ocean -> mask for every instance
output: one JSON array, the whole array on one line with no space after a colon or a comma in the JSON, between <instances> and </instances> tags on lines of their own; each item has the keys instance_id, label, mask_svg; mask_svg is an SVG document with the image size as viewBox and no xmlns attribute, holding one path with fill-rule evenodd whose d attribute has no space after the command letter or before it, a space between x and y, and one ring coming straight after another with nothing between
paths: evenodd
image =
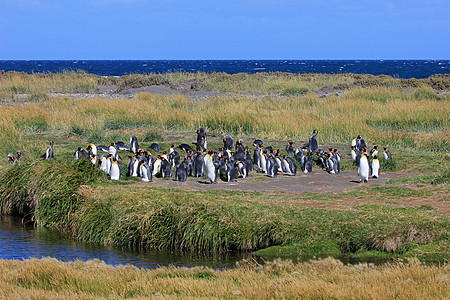
<instances>
[{"instance_id":1,"label":"ocean","mask_svg":"<svg viewBox=\"0 0 450 300\"><path fill-rule=\"evenodd\" d=\"M16 71L30 73L60 72L66 70L82 70L86 72L103 76L120 76L128 74L143 73L192 72L223 72L231 74L239 73L276 72L303 73L315 73L336 74L349 73L383 75L388 75L398 78L426 78L435 74L450 74L450 60L0 60L0 70L7 71Z\"/></svg>"}]
</instances>

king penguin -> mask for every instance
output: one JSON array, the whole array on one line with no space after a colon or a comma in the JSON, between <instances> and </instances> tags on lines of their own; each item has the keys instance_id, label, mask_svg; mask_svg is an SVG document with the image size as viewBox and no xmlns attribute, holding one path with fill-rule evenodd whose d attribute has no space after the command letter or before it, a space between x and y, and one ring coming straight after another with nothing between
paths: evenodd
<instances>
[{"instance_id":1,"label":"king penguin","mask_svg":"<svg viewBox=\"0 0 450 300\"><path fill-rule=\"evenodd\" d=\"M113 180L119 180L120 178L120 169L117 161L114 157L111 164L110 175L110 179Z\"/></svg>"},{"instance_id":2,"label":"king penguin","mask_svg":"<svg viewBox=\"0 0 450 300\"><path fill-rule=\"evenodd\" d=\"M380 174L380 164L379 160L377 156L374 156L372 160L371 166L372 172L372 178L379 178Z\"/></svg>"},{"instance_id":3,"label":"king penguin","mask_svg":"<svg viewBox=\"0 0 450 300\"><path fill-rule=\"evenodd\" d=\"M310 153L311 153L315 152L318 148L318 145L316 137L317 137L319 131L315 130L314 129L313 134L309 139L308 148Z\"/></svg>"},{"instance_id":4,"label":"king penguin","mask_svg":"<svg viewBox=\"0 0 450 300\"><path fill-rule=\"evenodd\" d=\"M290 156L295 156L295 149L293 145L293 142L291 141L289 141L287 146L286 147L286 154Z\"/></svg>"},{"instance_id":5,"label":"king penguin","mask_svg":"<svg viewBox=\"0 0 450 300\"><path fill-rule=\"evenodd\" d=\"M204 128L201 127L197 129L197 151L206 151L207 147L206 136L207 138L206 131Z\"/></svg>"},{"instance_id":6,"label":"king penguin","mask_svg":"<svg viewBox=\"0 0 450 300\"><path fill-rule=\"evenodd\" d=\"M137 140L136 136L132 136L130 139L130 148L131 152L135 153L136 154L139 148L138 144L138 140Z\"/></svg>"},{"instance_id":7,"label":"king penguin","mask_svg":"<svg viewBox=\"0 0 450 300\"><path fill-rule=\"evenodd\" d=\"M369 155L365 152L361 154L361 157L359 161L359 167L358 171L359 171L360 182L365 181L363 182L368 182L369 174L370 174L369 159Z\"/></svg>"},{"instance_id":8,"label":"king penguin","mask_svg":"<svg viewBox=\"0 0 450 300\"><path fill-rule=\"evenodd\" d=\"M46 152L40 157L45 160L52 159L54 158L53 148L54 142L52 141L49 146L46 150Z\"/></svg>"},{"instance_id":9,"label":"king penguin","mask_svg":"<svg viewBox=\"0 0 450 300\"><path fill-rule=\"evenodd\" d=\"M152 171L150 166L147 161L141 160L140 163L139 172L143 182L152 182Z\"/></svg>"},{"instance_id":10,"label":"king penguin","mask_svg":"<svg viewBox=\"0 0 450 300\"><path fill-rule=\"evenodd\" d=\"M163 157L161 157L161 176L164 177L171 177L171 167L169 162Z\"/></svg>"},{"instance_id":11,"label":"king penguin","mask_svg":"<svg viewBox=\"0 0 450 300\"><path fill-rule=\"evenodd\" d=\"M204 156L204 163L206 168L207 176L207 177L210 181L210 183L216 183L217 181L217 176L218 172L216 167L214 164L213 155L212 157L213 153L211 150Z\"/></svg>"},{"instance_id":12,"label":"king penguin","mask_svg":"<svg viewBox=\"0 0 450 300\"><path fill-rule=\"evenodd\" d=\"M15 153L10 152L12 153L10 153L7 155L8 161L10 164L14 164L16 159L15 155L13 154Z\"/></svg>"},{"instance_id":13,"label":"king penguin","mask_svg":"<svg viewBox=\"0 0 450 300\"><path fill-rule=\"evenodd\" d=\"M177 167L176 172L176 180L181 182L185 182L187 177L186 162L184 161Z\"/></svg>"},{"instance_id":14,"label":"king penguin","mask_svg":"<svg viewBox=\"0 0 450 300\"><path fill-rule=\"evenodd\" d=\"M307 153L304 155L303 162L304 173L312 173L312 164L311 153Z\"/></svg>"},{"instance_id":15,"label":"king penguin","mask_svg":"<svg viewBox=\"0 0 450 300\"><path fill-rule=\"evenodd\" d=\"M233 140L231 136L230 135L226 135L223 139L224 149L227 150L232 150L233 146Z\"/></svg>"},{"instance_id":16,"label":"king penguin","mask_svg":"<svg viewBox=\"0 0 450 300\"><path fill-rule=\"evenodd\" d=\"M383 149L384 149L383 151L384 159L387 160L391 161L392 159L391 153L388 148L384 147Z\"/></svg>"}]
</instances>

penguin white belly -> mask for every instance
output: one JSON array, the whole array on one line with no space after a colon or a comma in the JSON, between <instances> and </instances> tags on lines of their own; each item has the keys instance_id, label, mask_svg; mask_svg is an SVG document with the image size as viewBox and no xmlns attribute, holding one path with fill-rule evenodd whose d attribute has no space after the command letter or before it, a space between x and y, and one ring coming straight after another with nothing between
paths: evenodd
<instances>
[{"instance_id":1,"label":"penguin white belly","mask_svg":"<svg viewBox=\"0 0 450 300\"><path fill-rule=\"evenodd\" d=\"M105 168L105 172L108 174L110 174L111 168L111 161L108 157L108 159L106 159L106 164L105 162L106 167Z\"/></svg>"},{"instance_id":2,"label":"penguin white belly","mask_svg":"<svg viewBox=\"0 0 450 300\"><path fill-rule=\"evenodd\" d=\"M372 177L375 178L379 178L380 164L378 159L374 159L372 162Z\"/></svg>"},{"instance_id":3,"label":"penguin white belly","mask_svg":"<svg viewBox=\"0 0 450 300\"><path fill-rule=\"evenodd\" d=\"M142 164L140 168L140 172L142 179L142 181L147 182L149 182L150 181L148 177L148 172L147 168L143 165Z\"/></svg>"},{"instance_id":4,"label":"penguin white belly","mask_svg":"<svg viewBox=\"0 0 450 300\"><path fill-rule=\"evenodd\" d=\"M335 174L334 167L334 163L332 159L328 158L328 163L330 168L330 172L331 174Z\"/></svg>"},{"instance_id":5,"label":"penguin white belly","mask_svg":"<svg viewBox=\"0 0 450 300\"><path fill-rule=\"evenodd\" d=\"M119 180L120 176L120 172L119 167L117 163L112 163L110 173L111 180Z\"/></svg>"},{"instance_id":6,"label":"penguin white belly","mask_svg":"<svg viewBox=\"0 0 450 300\"><path fill-rule=\"evenodd\" d=\"M261 155L261 165L263 173L267 173L267 162L265 156L266 155Z\"/></svg>"},{"instance_id":7,"label":"penguin white belly","mask_svg":"<svg viewBox=\"0 0 450 300\"><path fill-rule=\"evenodd\" d=\"M136 177L138 176L138 172L139 162L140 161L136 160L133 165L132 168L132 172L131 176Z\"/></svg>"},{"instance_id":8,"label":"penguin white belly","mask_svg":"<svg viewBox=\"0 0 450 300\"><path fill-rule=\"evenodd\" d=\"M370 170L368 161L366 156L364 154L361 158L360 163L359 173L360 181L368 181L369 175Z\"/></svg>"},{"instance_id":9,"label":"penguin white belly","mask_svg":"<svg viewBox=\"0 0 450 300\"><path fill-rule=\"evenodd\" d=\"M158 159L154 162L152 175L154 176L159 173L160 173L161 169L161 161L162 160Z\"/></svg>"},{"instance_id":10,"label":"penguin white belly","mask_svg":"<svg viewBox=\"0 0 450 300\"><path fill-rule=\"evenodd\" d=\"M106 170L106 157L102 157L99 162L99 166L100 170L105 172Z\"/></svg>"},{"instance_id":11,"label":"penguin white belly","mask_svg":"<svg viewBox=\"0 0 450 300\"><path fill-rule=\"evenodd\" d=\"M284 166L287 171L287 172L289 175L293 174L293 172L290 167L288 162L285 160L283 160L283 162Z\"/></svg>"},{"instance_id":12,"label":"penguin white belly","mask_svg":"<svg viewBox=\"0 0 450 300\"><path fill-rule=\"evenodd\" d=\"M351 156L352 160L354 160L355 162L357 155L356 153L353 149L351 152Z\"/></svg>"},{"instance_id":13,"label":"penguin white belly","mask_svg":"<svg viewBox=\"0 0 450 300\"><path fill-rule=\"evenodd\" d=\"M206 155L204 158L205 165L207 173L207 177L213 184L216 180L215 171L215 167L213 163L212 157L210 155Z\"/></svg>"}]
</instances>

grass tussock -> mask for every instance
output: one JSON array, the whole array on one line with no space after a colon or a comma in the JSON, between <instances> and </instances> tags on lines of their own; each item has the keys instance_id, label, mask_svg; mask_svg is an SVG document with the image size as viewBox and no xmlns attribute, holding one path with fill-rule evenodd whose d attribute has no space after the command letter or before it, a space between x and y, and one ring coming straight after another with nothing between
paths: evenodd
<instances>
[{"instance_id":1,"label":"grass tussock","mask_svg":"<svg viewBox=\"0 0 450 300\"><path fill-rule=\"evenodd\" d=\"M159 298L169 299L192 298L225 299L239 297L245 299L347 299L351 298L372 299L445 299L450 297L448 265L434 266L427 266L413 259L408 262L397 262L378 266L370 264L344 265L338 261L330 258L306 263L294 264L289 261L276 260L259 266L247 261L242 261L235 269L217 270L199 267L191 268L177 268L141 269L130 266L111 266L96 260L84 262L78 261L65 263L49 258L20 261L8 260L0 260L0 298L37 298L41 299L68 298L86 299L99 298L144 298L148 299Z\"/></svg>"},{"instance_id":2,"label":"grass tussock","mask_svg":"<svg viewBox=\"0 0 450 300\"><path fill-rule=\"evenodd\" d=\"M48 160L44 161L38 160L28 160L7 168L0 176L0 180L2 183L0 187L0 210L1 214L15 215L27 215L40 226L56 226L62 229L66 229L70 216L77 208L80 198L77 192L78 188L82 185L87 184L99 179L101 174L99 170L91 164L89 160L83 160L72 162L68 162L56 160Z\"/></svg>"}]
</instances>

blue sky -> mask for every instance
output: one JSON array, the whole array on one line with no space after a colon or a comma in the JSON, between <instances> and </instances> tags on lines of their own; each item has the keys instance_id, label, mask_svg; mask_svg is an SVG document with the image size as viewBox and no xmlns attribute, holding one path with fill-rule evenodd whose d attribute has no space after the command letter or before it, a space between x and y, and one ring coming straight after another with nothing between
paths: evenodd
<instances>
[{"instance_id":1,"label":"blue sky","mask_svg":"<svg viewBox=\"0 0 450 300\"><path fill-rule=\"evenodd\" d=\"M225 59L450 59L450 0L411 0L407 1L361 0L334 1L330 0L231 0L225 1L133 0L0 0L0 59Z\"/></svg>"}]
</instances>

